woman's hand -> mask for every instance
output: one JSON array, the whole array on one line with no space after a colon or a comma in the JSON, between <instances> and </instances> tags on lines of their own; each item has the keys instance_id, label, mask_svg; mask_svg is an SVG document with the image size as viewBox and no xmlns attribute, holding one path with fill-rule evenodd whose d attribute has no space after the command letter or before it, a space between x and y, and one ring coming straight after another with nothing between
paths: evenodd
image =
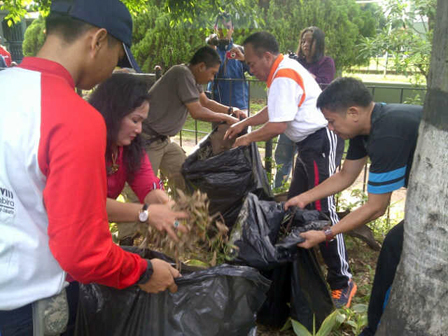
<instances>
[{"instance_id":1,"label":"woman's hand","mask_svg":"<svg viewBox=\"0 0 448 336\"><path fill-rule=\"evenodd\" d=\"M170 200L167 194L164 190L158 189L153 189L147 194L145 198L144 203L149 204L164 204L169 202Z\"/></svg>"},{"instance_id":2,"label":"woman's hand","mask_svg":"<svg viewBox=\"0 0 448 336\"><path fill-rule=\"evenodd\" d=\"M169 236L176 242L180 241L179 240L175 231L178 230L182 232L187 232L187 228L178 222L179 219L184 219L188 218L188 214L185 212L177 212L172 210L172 206L176 203L173 201L169 201L168 203L162 204L153 204L149 205L148 212L149 210L148 224L156 229L161 232L166 231Z\"/></svg>"}]
</instances>

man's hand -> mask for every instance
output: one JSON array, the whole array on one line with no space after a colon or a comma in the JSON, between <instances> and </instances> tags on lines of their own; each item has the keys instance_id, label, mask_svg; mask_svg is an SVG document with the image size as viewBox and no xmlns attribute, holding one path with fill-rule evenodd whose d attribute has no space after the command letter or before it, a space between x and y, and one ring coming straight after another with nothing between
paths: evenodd
<instances>
[{"instance_id":1,"label":"man's hand","mask_svg":"<svg viewBox=\"0 0 448 336\"><path fill-rule=\"evenodd\" d=\"M246 146L250 145L251 142L246 133L246 135L241 136L236 139L232 147L235 148L241 146Z\"/></svg>"},{"instance_id":2,"label":"man's hand","mask_svg":"<svg viewBox=\"0 0 448 336\"><path fill-rule=\"evenodd\" d=\"M326 237L324 231L319 231L311 230L300 234L301 237L305 238L305 242L297 245L302 248L308 249L326 240Z\"/></svg>"},{"instance_id":3,"label":"man's hand","mask_svg":"<svg viewBox=\"0 0 448 336\"><path fill-rule=\"evenodd\" d=\"M296 206L303 209L307 205L310 203L310 202L305 195L305 193L303 193L290 199L286 202L284 206L285 210L292 206Z\"/></svg>"},{"instance_id":4,"label":"man's hand","mask_svg":"<svg viewBox=\"0 0 448 336\"><path fill-rule=\"evenodd\" d=\"M182 225L178 225L176 228L174 224L179 219L184 219L188 218L188 214L185 212L176 212L172 210L172 206L176 203L173 201L163 204L151 204L149 207L149 212L148 223L153 227L159 231L166 231L171 238L178 243L179 240L175 231L175 230L179 230L183 232L187 232L187 229Z\"/></svg>"},{"instance_id":5,"label":"man's hand","mask_svg":"<svg viewBox=\"0 0 448 336\"><path fill-rule=\"evenodd\" d=\"M235 59L241 61L245 61L245 57L240 47L233 47L230 51L231 54L235 54L234 60Z\"/></svg>"},{"instance_id":6,"label":"man's hand","mask_svg":"<svg viewBox=\"0 0 448 336\"><path fill-rule=\"evenodd\" d=\"M246 127L243 120L232 125L226 132L224 136L224 140L231 139L237 137Z\"/></svg>"},{"instance_id":7,"label":"man's hand","mask_svg":"<svg viewBox=\"0 0 448 336\"><path fill-rule=\"evenodd\" d=\"M247 118L247 116L246 112L242 110L237 109L232 111L236 118L238 118L240 120Z\"/></svg>"},{"instance_id":8,"label":"man's hand","mask_svg":"<svg viewBox=\"0 0 448 336\"><path fill-rule=\"evenodd\" d=\"M239 122L239 119L236 118L230 115L223 115L224 119L223 122L224 120L227 124L232 125Z\"/></svg>"},{"instance_id":9,"label":"man's hand","mask_svg":"<svg viewBox=\"0 0 448 336\"><path fill-rule=\"evenodd\" d=\"M160 259L150 259L153 269L153 273L150 278L149 281L144 284L139 284L139 287L144 291L148 293L158 293L169 289L171 293L175 293L177 290L177 286L173 280L181 276L179 272L168 263Z\"/></svg>"}]
</instances>

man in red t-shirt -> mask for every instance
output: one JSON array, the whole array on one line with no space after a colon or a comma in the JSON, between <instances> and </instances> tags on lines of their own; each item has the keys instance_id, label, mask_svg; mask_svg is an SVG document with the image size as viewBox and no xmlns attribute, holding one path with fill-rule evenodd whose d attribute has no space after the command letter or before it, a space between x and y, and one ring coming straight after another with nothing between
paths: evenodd
<instances>
[{"instance_id":1,"label":"man in red t-shirt","mask_svg":"<svg viewBox=\"0 0 448 336\"><path fill-rule=\"evenodd\" d=\"M1 45L0 46L0 54L3 58L7 66L10 67L11 65L12 60L11 55L6 49L7 48Z\"/></svg>"},{"instance_id":2,"label":"man in red t-shirt","mask_svg":"<svg viewBox=\"0 0 448 336\"><path fill-rule=\"evenodd\" d=\"M52 0L50 13L46 20L46 40L36 57L25 57L18 67L0 71L0 99L2 106L0 117L0 237L0 335L33 335L33 315L38 303L45 308L50 298L62 303L65 297L66 275L81 283L96 283L120 289L136 285L146 292L155 293L168 289L173 292L178 289L174 279L181 275L168 263L159 259L143 259L139 255L127 252L113 243L109 229L106 208L107 191L105 154L106 146L106 125L100 113L75 93L75 87L88 90L109 77L117 64L139 70L130 50L132 35L132 16L120 0ZM49 318L53 327L59 326L57 335L65 329L65 320ZM43 326L44 320L34 313L36 325ZM65 311L75 318L76 309ZM59 313L67 305L57 304Z\"/></svg>"}]
</instances>

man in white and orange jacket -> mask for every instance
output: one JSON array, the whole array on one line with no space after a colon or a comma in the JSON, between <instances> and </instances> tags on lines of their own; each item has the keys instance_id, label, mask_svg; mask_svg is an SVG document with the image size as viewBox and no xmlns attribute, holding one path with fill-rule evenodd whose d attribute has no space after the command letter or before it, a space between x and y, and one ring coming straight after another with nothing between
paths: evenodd
<instances>
[{"instance_id":1,"label":"man in white and orange jacket","mask_svg":"<svg viewBox=\"0 0 448 336\"><path fill-rule=\"evenodd\" d=\"M236 139L234 146L242 146L259 141L266 141L283 133L297 145L299 154L296 163L292 181L288 194L288 199L304 192L312 188L334 174L336 167L336 150L337 142L336 135L328 129L326 120L322 113L316 106L317 99L322 90L312 76L304 67L294 60L279 53L279 46L274 36L266 32L258 32L249 36L244 42L245 60L252 74L262 81L267 82L268 92L268 105L256 114L230 127L225 137L230 138L236 137L245 127L264 124L261 128L241 136ZM356 291L356 284L352 281L343 236L337 235L326 243L320 244L321 251L328 268L327 280L331 288L334 304L339 307L349 306L352 298ZM312 207L325 213L330 217L333 226L339 221L335 207L334 197L330 196L312 203Z\"/></svg>"}]
</instances>

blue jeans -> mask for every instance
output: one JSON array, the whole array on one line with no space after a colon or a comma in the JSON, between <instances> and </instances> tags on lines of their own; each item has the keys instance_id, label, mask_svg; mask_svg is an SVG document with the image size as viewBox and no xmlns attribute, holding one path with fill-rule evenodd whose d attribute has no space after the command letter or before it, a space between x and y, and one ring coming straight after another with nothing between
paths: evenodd
<instances>
[{"instance_id":1,"label":"blue jeans","mask_svg":"<svg viewBox=\"0 0 448 336\"><path fill-rule=\"evenodd\" d=\"M32 305L31 303L26 306L9 311L0 311L0 336L33 336Z\"/></svg>"},{"instance_id":2,"label":"blue jeans","mask_svg":"<svg viewBox=\"0 0 448 336\"><path fill-rule=\"evenodd\" d=\"M294 156L297 151L296 144L289 139L286 135L280 133L274 155L276 164L277 166L281 165L281 167L277 169L274 182L274 188L279 188L289 177L292 168L293 160Z\"/></svg>"}]
</instances>

